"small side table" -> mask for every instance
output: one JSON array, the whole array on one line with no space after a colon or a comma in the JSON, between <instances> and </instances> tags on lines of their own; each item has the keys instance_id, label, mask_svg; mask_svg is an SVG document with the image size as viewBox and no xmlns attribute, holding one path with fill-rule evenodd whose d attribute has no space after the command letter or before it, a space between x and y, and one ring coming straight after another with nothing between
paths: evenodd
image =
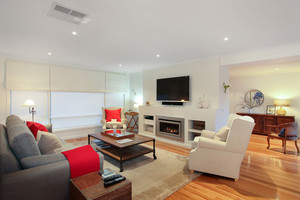
<instances>
[{"instance_id":1,"label":"small side table","mask_svg":"<svg viewBox=\"0 0 300 200\"><path fill-rule=\"evenodd\" d=\"M139 113L137 112L128 112L124 113L127 119L127 115L128 117L129 115L130 119L127 124L127 130L128 128L130 132L134 132L134 129L137 129L138 132L138 124L139 116L138 118ZM133 125L131 125L132 123L133 121Z\"/></svg>"},{"instance_id":2,"label":"small side table","mask_svg":"<svg viewBox=\"0 0 300 200\"><path fill-rule=\"evenodd\" d=\"M101 176L97 173L99 172L93 172L82 176L71 179L70 190L70 199L73 200L101 200L105 199L106 200L113 200L117 199L122 200L131 200L132 198L132 185L131 181L127 180L125 180L105 188L104 186L104 182L101 178Z\"/></svg>"}]
</instances>

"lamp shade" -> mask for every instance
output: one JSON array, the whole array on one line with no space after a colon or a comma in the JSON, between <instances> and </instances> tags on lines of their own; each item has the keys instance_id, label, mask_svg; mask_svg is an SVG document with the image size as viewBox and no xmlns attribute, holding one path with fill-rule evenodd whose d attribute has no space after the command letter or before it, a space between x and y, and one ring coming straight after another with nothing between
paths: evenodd
<instances>
[{"instance_id":1,"label":"lamp shade","mask_svg":"<svg viewBox=\"0 0 300 200\"><path fill-rule=\"evenodd\" d=\"M274 100L274 106L285 106L285 107L289 106L289 100L287 99L278 99Z\"/></svg>"},{"instance_id":2,"label":"lamp shade","mask_svg":"<svg viewBox=\"0 0 300 200\"><path fill-rule=\"evenodd\" d=\"M30 99L29 99L25 101L23 105L23 106L30 107L34 107L36 105L34 101Z\"/></svg>"}]
</instances>

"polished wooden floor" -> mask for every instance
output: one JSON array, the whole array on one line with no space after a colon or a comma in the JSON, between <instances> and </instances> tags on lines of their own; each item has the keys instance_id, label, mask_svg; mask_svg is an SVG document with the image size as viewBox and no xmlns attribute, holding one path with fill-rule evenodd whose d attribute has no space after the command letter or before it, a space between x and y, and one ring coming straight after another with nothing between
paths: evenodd
<instances>
[{"instance_id":1,"label":"polished wooden floor","mask_svg":"<svg viewBox=\"0 0 300 200\"><path fill-rule=\"evenodd\" d=\"M206 174L201 175L193 181L167 198L169 200L188 200L211 199L221 200L222 199L276 199L287 200L300 199L300 157L297 153L293 142L287 142L287 154L284 154L281 146L281 141L271 140L271 145L269 151L267 148L267 143L266 136L252 134L250 142L244 159L241 166L240 179L235 182L234 180L218 176ZM180 147L157 141L155 146L169 151L187 156L189 155L190 149ZM72 142L77 140L70 140L67 142Z\"/></svg>"}]
</instances>

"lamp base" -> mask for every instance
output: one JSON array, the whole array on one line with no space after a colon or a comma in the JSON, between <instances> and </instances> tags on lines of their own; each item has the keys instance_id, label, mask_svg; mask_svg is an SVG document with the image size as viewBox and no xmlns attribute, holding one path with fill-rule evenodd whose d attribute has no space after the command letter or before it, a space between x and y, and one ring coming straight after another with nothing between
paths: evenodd
<instances>
[{"instance_id":1,"label":"lamp base","mask_svg":"<svg viewBox=\"0 0 300 200\"><path fill-rule=\"evenodd\" d=\"M277 115L282 115L282 116L286 115L287 111L286 113L286 110L281 107L282 108L277 109L276 112Z\"/></svg>"}]
</instances>

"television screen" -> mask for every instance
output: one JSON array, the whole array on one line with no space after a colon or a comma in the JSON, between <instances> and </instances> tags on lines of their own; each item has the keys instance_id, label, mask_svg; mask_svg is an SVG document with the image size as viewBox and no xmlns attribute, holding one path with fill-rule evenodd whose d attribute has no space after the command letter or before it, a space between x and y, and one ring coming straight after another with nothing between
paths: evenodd
<instances>
[{"instance_id":1,"label":"television screen","mask_svg":"<svg viewBox=\"0 0 300 200\"><path fill-rule=\"evenodd\" d=\"M180 102L188 102L189 100L189 76L184 76L180 77L176 77L161 79L157 79L157 101L161 101Z\"/></svg>"}]
</instances>

